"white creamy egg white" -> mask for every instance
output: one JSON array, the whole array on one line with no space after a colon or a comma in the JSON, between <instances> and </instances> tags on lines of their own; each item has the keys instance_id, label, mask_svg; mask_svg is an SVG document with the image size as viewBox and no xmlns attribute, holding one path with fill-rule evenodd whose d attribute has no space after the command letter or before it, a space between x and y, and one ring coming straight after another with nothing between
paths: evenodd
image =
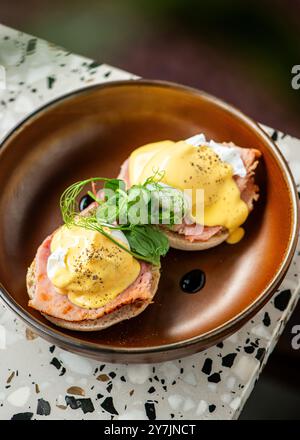
<instances>
[{"instance_id":1,"label":"white creamy egg white","mask_svg":"<svg viewBox=\"0 0 300 440\"><path fill-rule=\"evenodd\" d=\"M66 255L68 251L68 248L65 248L59 247L53 252L52 252L48 258L47 263L47 275L50 280L55 277L56 272L61 268L65 268L66 267L65 260Z\"/></svg>"},{"instance_id":2,"label":"white creamy egg white","mask_svg":"<svg viewBox=\"0 0 300 440\"><path fill-rule=\"evenodd\" d=\"M247 171L241 158L239 152L235 149L214 141L213 140L207 141L204 134L202 133L185 140L185 142L191 145L196 146L204 145L212 149L218 156L222 161L231 165L233 169L234 175L237 175L241 177L246 177Z\"/></svg>"},{"instance_id":3,"label":"white creamy egg white","mask_svg":"<svg viewBox=\"0 0 300 440\"><path fill-rule=\"evenodd\" d=\"M101 222L101 226L105 226L109 228L110 230L111 235L117 240L121 242L130 250L130 245L124 233L119 229L110 224Z\"/></svg>"},{"instance_id":4,"label":"white creamy egg white","mask_svg":"<svg viewBox=\"0 0 300 440\"><path fill-rule=\"evenodd\" d=\"M121 230L115 229L111 229L111 235L116 239L120 241L130 250L130 246L128 241L125 235Z\"/></svg>"}]
</instances>

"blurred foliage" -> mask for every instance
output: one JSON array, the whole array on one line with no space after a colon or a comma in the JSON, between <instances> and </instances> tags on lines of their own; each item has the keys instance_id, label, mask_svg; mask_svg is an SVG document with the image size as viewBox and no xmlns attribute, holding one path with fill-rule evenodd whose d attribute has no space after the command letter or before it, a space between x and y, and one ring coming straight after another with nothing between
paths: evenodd
<instances>
[{"instance_id":1,"label":"blurred foliage","mask_svg":"<svg viewBox=\"0 0 300 440\"><path fill-rule=\"evenodd\" d=\"M203 44L217 52L224 58L233 59L243 67L245 75L269 89L271 95L287 103L291 112L300 108L300 95L290 87L292 65L300 64L300 4L298 0L140 0L29 0L22 2L2 0L2 16L10 17L6 24L14 26L63 46L70 50L111 64L120 65L126 56L131 55L131 59L136 46L144 46L146 52L150 42L154 42L155 49L149 56L148 62L156 63L159 52L159 41L164 42L168 39L187 39L201 58ZM176 57L174 51L164 56ZM125 68L131 68L130 62Z\"/></svg>"},{"instance_id":2,"label":"blurred foliage","mask_svg":"<svg viewBox=\"0 0 300 440\"><path fill-rule=\"evenodd\" d=\"M267 1L261 0L243 1L239 0L181 1L166 0L162 1L154 1L140 0L139 5L162 22L167 22L180 33L192 36L195 41L206 41L222 50L231 51L266 85L272 85L288 94L295 105L300 106L300 99L290 87L291 69L294 64L300 63L300 11L297 7L297 1ZM296 9L293 17L293 5Z\"/></svg>"},{"instance_id":3,"label":"blurred foliage","mask_svg":"<svg viewBox=\"0 0 300 440\"><path fill-rule=\"evenodd\" d=\"M47 12L40 7L28 21L28 27L35 33L63 45L72 50L92 56L102 53L106 56L119 51L125 46L134 42L136 38L150 38L153 33L162 33L171 28L178 33L193 36L196 45L198 39L221 48L227 46L246 62L253 71L257 71L263 81L278 81L283 84L289 82L291 67L300 59L300 17L292 24L292 2L280 1L271 1L211 0L207 1L195 0L125 0L101 1L65 0L60 2L54 1L50 3Z\"/></svg>"}]
</instances>

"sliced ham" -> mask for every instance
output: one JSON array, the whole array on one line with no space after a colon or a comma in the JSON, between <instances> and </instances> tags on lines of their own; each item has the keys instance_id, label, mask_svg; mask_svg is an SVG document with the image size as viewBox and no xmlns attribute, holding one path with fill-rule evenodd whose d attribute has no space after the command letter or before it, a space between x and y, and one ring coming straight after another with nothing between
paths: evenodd
<instances>
[{"instance_id":1,"label":"sliced ham","mask_svg":"<svg viewBox=\"0 0 300 440\"><path fill-rule=\"evenodd\" d=\"M247 170L247 173L246 177L234 176L235 180L240 190L242 199L248 206L250 212L253 208L253 202L259 199L259 187L255 184L254 177L255 170L258 164L258 160L261 156L260 151L255 149L249 149L237 147L236 146L232 148L237 148Z\"/></svg>"},{"instance_id":2,"label":"sliced ham","mask_svg":"<svg viewBox=\"0 0 300 440\"><path fill-rule=\"evenodd\" d=\"M138 278L128 288L118 295L115 299L104 306L96 309L84 309L72 303L67 296L58 293L54 286L49 279L47 275L47 261L50 254L52 235L47 237L38 249L36 257L35 286L36 284L34 297L29 301L29 305L43 313L69 321L76 321L91 320L99 318L107 314L115 311L121 307L135 302L147 300L151 299L151 287L152 275L149 264L141 262L141 268Z\"/></svg>"},{"instance_id":3,"label":"sliced ham","mask_svg":"<svg viewBox=\"0 0 300 440\"><path fill-rule=\"evenodd\" d=\"M237 146L232 143L226 143L225 145L234 148L238 151L247 171L246 177L234 176L235 181L241 193L241 198L248 206L250 212L253 208L253 204L259 197L259 187L255 184L254 175L255 170L258 164L258 160L261 156L260 150L249 148L242 148ZM184 222L181 224L172 226L172 230L183 235L187 240L192 242L197 241L208 241L213 236L219 233L224 229L222 226L204 227L201 225L194 224L192 225ZM129 158L122 164L120 172L119 178L124 180L129 188L130 184L129 177Z\"/></svg>"},{"instance_id":4,"label":"sliced ham","mask_svg":"<svg viewBox=\"0 0 300 440\"><path fill-rule=\"evenodd\" d=\"M174 225L172 228L172 231L185 235L186 239L192 242L197 240L198 241L207 241L213 236L222 231L223 227L222 226L208 227L197 224L187 225L189 224L182 224L178 225Z\"/></svg>"},{"instance_id":5,"label":"sliced ham","mask_svg":"<svg viewBox=\"0 0 300 440\"><path fill-rule=\"evenodd\" d=\"M126 159L121 166L120 172L118 178L123 180L126 184L127 188L128 187L130 186L129 171L129 159Z\"/></svg>"}]
</instances>

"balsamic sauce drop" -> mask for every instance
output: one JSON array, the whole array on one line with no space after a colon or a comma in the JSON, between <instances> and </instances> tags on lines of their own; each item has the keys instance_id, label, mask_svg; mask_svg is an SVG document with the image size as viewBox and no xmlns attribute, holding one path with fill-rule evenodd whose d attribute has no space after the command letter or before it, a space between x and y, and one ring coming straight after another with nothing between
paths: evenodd
<instances>
[{"instance_id":1,"label":"balsamic sauce drop","mask_svg":"<svg viewBox=\"0 0 300 440\"><path fill-rule=\"evenodd\" d=\"M182 290L186 293L192 293L192 294L197 292L203 288L206 282L206 279L205 272L199 269L194 269L183 276L180 281L180 286Z\"/></svg>"},{"instance_id":2,"label":"balsamic sauce drop","mask_svg":"<svg viewBox=\"0 0 300 440\"><path fill-rule=\"evenodd\" d=\"M94 201L91 196L87 194L82 197L79 202L79 210L82 211L85 209Z\"/></svg>"}]
</instances>

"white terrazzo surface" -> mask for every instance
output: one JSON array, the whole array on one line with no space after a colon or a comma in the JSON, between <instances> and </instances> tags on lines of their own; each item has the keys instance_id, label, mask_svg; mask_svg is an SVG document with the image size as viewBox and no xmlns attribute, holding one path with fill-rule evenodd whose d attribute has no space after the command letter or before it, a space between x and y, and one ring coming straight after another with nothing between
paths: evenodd
<instances>
[{"instance_id":1,"label":"white terrazzo surface","mask_svg":"<svg viewBox=\"0 0 300 440\"><path fill-rule=\"evenodd\" d=\"M112 419L164 419L226 419L237 418L253 387L265 362L273 348L298 300L299 285L298 278L300 261L298 248L289 272L277 294L255 317L239 331L221 344L203 352L184 359L155 365L122 365L102 364L66 352L49 344L31 333L15 315L0 302L0 419L20 418L27 419ZM98 64L86 58L68 53L48 43L0 25L0 64L6 69L6 89L3 88L3 69L0 69L0 139L21 119L46 102L69 91L90 84L119 79L136 78L130 74L104 64ZM300 141L268 129L289 162L296 180L300 185Z\"/></svg>"}]
</instances>

